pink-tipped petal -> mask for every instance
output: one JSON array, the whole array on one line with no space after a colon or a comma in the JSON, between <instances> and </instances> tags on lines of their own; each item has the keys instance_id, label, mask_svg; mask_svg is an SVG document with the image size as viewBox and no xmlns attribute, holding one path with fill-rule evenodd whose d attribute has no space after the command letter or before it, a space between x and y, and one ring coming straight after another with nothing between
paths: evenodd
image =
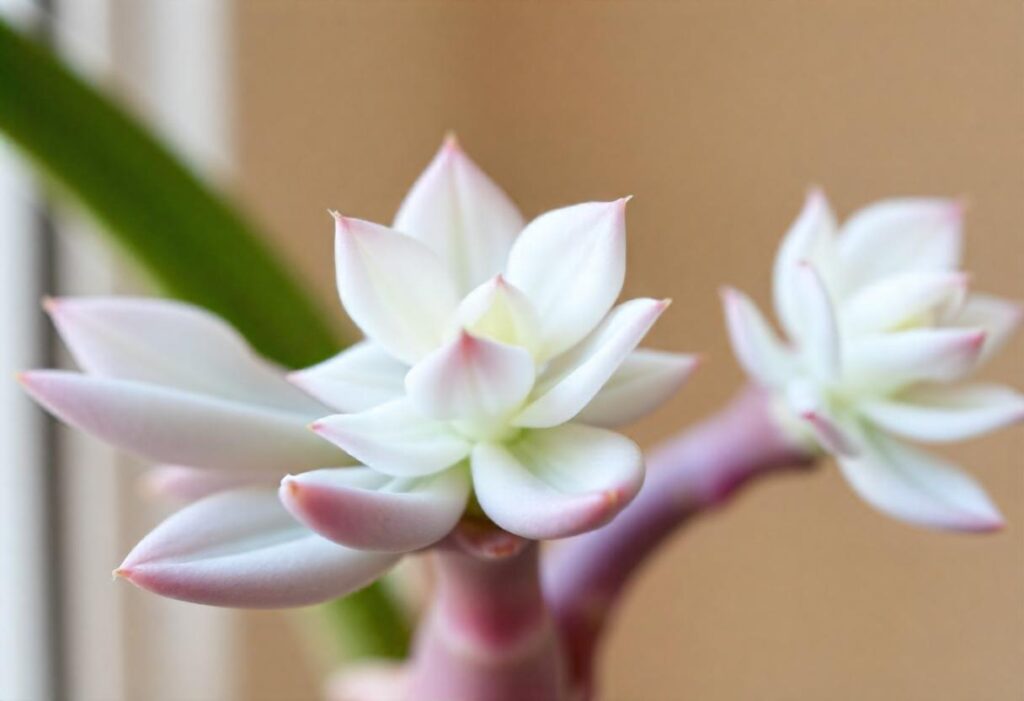
<instances>
[{"instance_id":1,"label":"pink-tipped petal","mask_svg":"<svg viewBox=\"0 0 1024 701\"><path fill-rule=\"evenodd\" d=\"M604 427L613 427L629 423L639 419L656 409L676 393L700 362L697 356L643 349L632 351L598 393L576 417L577 421L590 425Z\"/></svg>"},{"instance_id":2,"label":"pink-tipped petal","mask_svg":"<svg viewBox=\"0 0 1024 701\"><path fill-rule=\"evenodd\" d=\"M136 546L115 573L138 586L163 596L208 605L249 608L276 608L308 605L336 598L366 586L389 569L398 559L399 555L351 550L326 540L296 522L281 505L274 490L238 490L213 495L182 509L159 525Z\"/></svg>"},{"instance_id":3,"label":"pink-tipped petal","mask_svg":"<svg viewBox=\"0 0 1024 701\"><path fill-rule=\"evenodd\" d=\"M366 467L318 470L287 477L282 481L279 493L281 501L293 516L312 530L339 544L358 549L388 552L406 552L424 548L444 538L455 526L464 510L471 486L466 468L455 468L424 478L391 478Z\"/></svg>"},{"instance_id":4,"label":"pink-tipped petal","mask_svg":"<svg viewBox=\"0 0 1024 701\"><path fill-rule=\"evenodd\" d=\"M754 381L764 386L778 388L784 386L794 371L794 360L792 352L782 342L754 304L745 294L731 288L723 288L722 295L728 332L733 350L739 363Z\"/></svg>"},{"instance_id":5,"label":"pink-tipped petal","mask_svg":"<svg viewBox=\"0 0 1024 701\"><path fill-rule=\"evenodd\" d=\"M625 273L625 198L614 202L587 203L555 210L542 215L529 223L512 247L505 276L531 300L540 320L540 356L551 358L575 345L595 327L610 309L621 290Z\"/></svg>"},{"instance_id":6,"label":"pink-tipped petal","mask_svg":"<svg viewBox=\"0 0 1024 701\"><path fill-rule=\"evenodd\" d=\"M798 295L795 308L800 321L797 336L799 350L811 371L818 379L828 381L833 380L839 375L841 362L839 331L832 300L818 271L808 263L798 263L795 275L795 289Z\"/></svg>"},{"instance_id":7,"label":"pink-tipped petal","mask_svg":"<svg viewBox=\"0 0 1024 701\"><path fill-rule=\"evenodd\" d=\"M457 313L458 320L461 326L475 335L536 351L540 323L532 304L523 292L499 275L484 283L468 294L460 304Z\"/></svg>"},{"instance_id":8,"label":"pink-tipped petal","mask_svg":"<svg viewBox=\"0 0 1024 701\"><path fill-rule=\"evenodd\" d=\"M948 315L944 320L944 324L954 327L982 329L987 333L978 363L985 362L998 352L1019 328L1024 317L1024 308L1021 304L989 295L975 293L970 295L960 309Z\"/></svg>"},{"instance_id":9,"label":"pink-tipped petal","mask_svg":"<svg viewBox=\"0 0 1024 701\"><path fill-rule=\"evenodd\" d=\"M861 408L862 413L870 420L885 430L915 440L934 442L952 442L974 437L1020 421L1024 419L1024 396L1009 387L987 384L952 385L922 385L911 388L894 399L867 401Z\"/></svg>"},{"instance_id":10,"label":"pink-tipped petal","mask_svg":"<svg viewBox=\"0 0 1024 701\"><path fill-rule=\"evenodd\" d=\"M959 272L915 272L890 276L860 289L843 305L841 321L844 332L853 335L890 331L932 319L937 314L946 309L958 309L966 296L967 276Z\"/></svg>"},{"instance_id":11,"label":"pink-tipped petal","mask_svg":"<svg viewBox=\"0 0 1024 701\"><path fill-rule=\"evenodd\" d=\"M468 291L502 270L513 241L524 225L522 216L507 195L467 156L453 139L449 138L413 186L400 207L394 222L394 228L423 242L443 260L461 292Z\"/></svg>"},{"instance_id":12,"label":"pink-tipped petal","mask_svg":"<svg viewBox=\"0 0 1024 701\"><path fill-rule=\"evenodd\" d=\"M363 463L383 473L399 477L414 477L428 475L450 467L465 458L471 450L470 443L451 429L448 424L425 416L407 399L399 399L360 413L329 416L314 423L312 427L315 432L344 449Z\"/></svg>"},{"instance_id":13,"label":"pink-tipped petal","mask_svg":"<svg viewBox=\"0 0 1024 701\"><path fill-rule=\"evenodd\" d=\"M815 187L808 194L801 212L784 237L775 258L773 277L773 289L776 312L783 327L792 338L798 338L802 322L798 306L800 295L797 279L797 265L802 261L810 262L829 278L834 271L836 219L823 192Z\"/></svg>"},{"instance_id":14,"label":"pink-tipped petal","mask_svg":"<svg viewBox=\"0 0 1024 701\"><path fill-rule=\"evenodd\" d=\"M198 307L169 300L122 297L78 297L49 299L44 306L76 361L86 373L106 378L150 383L257 405L298 412L311 417L321 414L323 407L287 383L280 369L255 355L241 336L221 319Z\"/></svg>"},{"instance_id":15,"label":"pink-tipped petal","mask_svg":"<svg viewBox=\"0 0 1024 701\"><path fill-rule=\"evenodd\" d=\"M160 465L147 470L141 478L140 488L145 494L178 502L188 503L218 492L253 485L272 487L280 482L280 472L230 471L204 469L178 465Z\"/></svg>"},{"instance_id":16,"label":"pink-tipped petal","mask_svg":"<svg viewBox=\"0 0 1024 701\"><path fill-rule=\"evenodd\" d=\"M797 380L790 383L786 389L787 403L795 415L804 422L824 450L834 455L854 456L860 452L855 436L855 431L849 430L838 412L833 409L815 384L804 380Z\"/></svg>"},{"instance_id":17,"label":"pink-tipped petal","mask_svg":"<svg viewBox=\"0 0 1024 701\"><path fill-rule=\"evenodd\" d=\"M368 337L397 359L410 364L437 347L450 324L457 305L456 289L441 261L430 249L415 239L382 226L336 215L336 266L338 288L342 303L351 318Z\"/></svg>"},{"instance_id":18,"label":"pink-tipped petal","mask_svg":"<svg viewBox=\"0 0 1024 701\"><path fill-rule=\"evenodd\" d=\"M975 368L985 339L984 331L973 329L938 328L934 329L918 329L863 337L850 345L846 370L846 381L854 385L889 391L924 381L947 382L963 378Z\"/></svg>"},{"instance_id":19,"label":"pink-tipped petal","mask_svg":"<svg viewBox=\"0 0 1024 701\"><path fill-rule=\"evenodd\" d=\"M990 532L1002 528L1003 519L984 491L975 481L953 466L937 458L905 445L878 432L868 430L863 443L865 449L860 457L839 459L841 471L854 489L872 506L898 519L930 528L971 532Z\"/></svg>"},{"instance_id":20,"label":"pink-tipped petal","mask_svg":"<svg viewBox=\"0 0 1024 701\"><path fill-rule=\"evenodd\" d=\"M575 424L570 424L551 429L525 432L518 441L505 445L482 443L475 447L472 457L472 470L477 499L488 517L507 531L531 539L561 538L593 529L607 522L632 500L643 481L643 460L639 448L624 436L606 430Z\"/></svg>"},{"instance_id":21,"label":"pink-tipped petal","mask_svg":"<svg viewBox=\"0 0 1024 701\"><path fill-rule=\"evenodd\" d=\"M40 370L21 374L22 384L30 395L58 418L111 444L154 461L198 467L251 471L276 471L281 474L346 463L348 457L306 430L306 417L143 383L99 378L66 371Z\"/></svg>"},{"instance_id":22,"label":"pink-tipped petal","mask_svg":"<svg viewBox=\"0 0 1024 701\"><path fill-rule=\"evenodd\" d=\"M473 420L500 417L519 407L532 388L534 379L534 364L529 352L524 349L476 337L464 331L454 339L424 358L409 371L405 381L409 399L415 407L429 417L442 420Z\"/></svg>"},{"instance_id":23,"label":"pink-tipped petal","mask_svg":"<svg viewBox=\"0 0 1024 701\"><path fill-rule=\"evenodd\" d=\"M616 307L592 334L570 351L555 359L540 378L532 394L532 400L515 419L515 425L533 428L547 428L567 422L583 410L640 342L669 304L668 300L635 299Z\"/></svg>"},{"instance_id":24,"label":"pink-tipped petal","mask_svg":"<svg viewBox=\"0 0 1024 701\"><path fill-rule=\"evenodd\" d=\"M884 200L866 207L853 214L844 225L838 240L837 250L843 273L844 289L851 292L892 275L913 272L932 272L953 271L959 266L962 238L963 204L958 201L938 198L905 198Z\"/></svg>"},{"instance_id":25,"label":"pink-tipped petal","mask_svg":"<svg viewBox=\"0 0 1024 701\"><path fill-rule=\"evenodd\" d=\"M408 367L395 359L374 343L367 341L355 345L333 357L318 364L290 374L288 378L292 383L328 406L343 412L356 412L366 410L400 397L404 394L404 379Z\"/></svg>"}]
</instances>

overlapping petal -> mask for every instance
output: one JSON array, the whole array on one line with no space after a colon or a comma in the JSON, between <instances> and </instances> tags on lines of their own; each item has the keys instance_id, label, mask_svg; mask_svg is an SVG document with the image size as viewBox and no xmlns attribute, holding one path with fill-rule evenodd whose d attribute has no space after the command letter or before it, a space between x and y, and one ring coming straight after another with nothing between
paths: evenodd
<instances>
[{"instance_id":1,"label":"overlapping petal","mask_svg":"<svg viewBox=\"0 0 1024 701\"><path fill-rule=\"evenodd\" d=\"M844 290L853 291L890 276L903 273L952 271L958 267L961 255L963 206L959 201L937 198L903 198L883 200L855 212L844 225L837 243L838 256L842 271Z\"/></svg>"},{"instance_id":2,"label":"overlapping petal","mask_svg":"<svg viewBox=\"0 0 1024 701\"><path fill-rule=\"evenodd\" d=\"M792 351L780 341L775 332L748 296L732 288L723 288L722 293L727 325L733 351L744 370L759 383L765 386L778 388L784 386L795 370L795 361Z\"/></svg>"},{"instance_id":3,"label":"overlapping petal","mask_svg":"<svg viewBox=\"0 0 1024 701\"><path fill-rule=\"evenodd\" d=\"M328 406L343 412L356 412L366 410L400 397L404 394L404 379L409 367L395 359L379 346L369 341L364 341L318 364L290 374L288 378L292 383Z\"/></svg>"},{"instance_id":4,"label":"overlapping petal","mask_svg":"<svg viewBox=\"0 0 1024 701\"><path fill-rule=\"evenodd\" d=\"M610 309L621 290L625 274L625 207L627 198L611 202L593 202L562 208L543 214L526 226L510 250L505 277L531 300L540 321L541 355L545 358L553 357L573 346L591 331Z\"/></svg>"},{"instance_id":5,"label":"overlapping petal","mask_svg":"<svg viewBox=\"0 0 1024 701\"><path fill-rule=\"evenodd\" d=\"M834 241L836 229L835 217L823 192L816 188L808 193L803 209L783 239L774 262L773 288L775 308L784 329L793 338L798 337L802 324L801 314L798 306L801 294L798 276L798 265L803 262L810 263L825 273L827 278L833 277L834 261Z\"/></svg>"},{"instance_id":6,"label":"overlapping petal","mask_svg":"<svg viewBox=\"0 0 1024 701\"><path fill-rule=\"evenodd\" d=\"M988 384L953 385L922 385L914 387L894 398L869 400L863 403L861 411L868 419L888 431L915 440L938 442L952 442L980 435L1024 419L1024 396L1010 388Z\"/></svg>"},{"instance_id":7,"label":"overlapping petal","mask_svg":"<svg viewBox=\"0 0 1024 701\"><path fill-rule=\"evenodd\" d=\"M975 368L985 339L985 332L975 329L938 328L934 329L914 329L896 333L872 335L857 339L849 345L847 369L847 383L864 388L874 388L876 392L892 391L920 381L949 381L960 379Z\"/></svg>"},{"instance_id":8,"label":"overlapping petal","mask_svg":"<svg viewBox=\"0 0 1024 701\"><path fill-rule=\"evenodd\" d=\"M274 490L236 490L213 495L188 506L161 523L133 549L115 573L142 588L167 597L203 604L248 608L271 608L308 605L332 599L362 588L387 571L398 560L398 555L352 550L326 540L295 521L281 505Z\"/></svg>"},{"instance_id":9,"label":"overlapping petal","mask_svg":"<svg viewBox=\"0 0 1024 701\"><path fill-rule=\"evenodd\" d=\"M844 304L842 311L842 331L851 336L897 330L913 326L929 325L948 309L959 309L966 295L967 276L959 272L918 272L894 275L863 287Z\"/></svg>"},{"instance_id":10,"label":"overlapping petal","mask_svg":"<svg viewBox=\"0 0 1024 701\"><path fill-rule=\"evenodd\" d=\"M456 315L462 327L477 335L508 344L522 347L533 352L537 350L540 323L532 304L523 292L499 275L474 289L460 304Z\"/></svg>"},{"instance_id":11,"label":"overlapping petal","mask_svg":"<svg viewBox=\"0 0 1024 701\"><path fill-rule=\"evenodd\" d=\"M465 154L454 139L449 137L408 194L395 217L394 228L423 242L445 263L459 290L464 293L502 270L515 236L524 228L523 218L508 196Z\"/></svg>"},{"instance_id":12,"label":"overlapping petal","mask_svg":"<svg viewBox=\"0 0 1024 701\"><path fill-rule=\"evenodd\" d=\"M799 320L799 332L795 337L799 345L799 351L813 374L821 380L834 381L840 373L840 340L838 326L832 301L820 275L809 263L802 262L797 264L794 276L794 288L797 294L794 310Z\"/></svg>"},{"instance_id":13,"label":"overlapping petal","mask_svg":"<svg viewBox=\"0 0 1024 701\"><path fill-rule=\"evenodd\" d=\"M425 415L435 419L469 421L502 417L520 406L534 385L534 360L525 349L475 337L464 330L459 336L426 357L410 370L406 379L406 386L411 403Z\"/></svg>"},{"instance_id":14,"label":"overlapping petal","mask_svg":"<svg viewBox=\"0 0 1024 701\"><path fill-rule=\"evenodd\" d=\"M875 431L867 430L863 438L864 452L857 458L840 458L839 464L846 479L862 498L883 512L900 519L926 527L961 531L984 532L1000 529L1003 524L1002 517L980 486L972 479L953 466Z\"/></svg>"},{"instance_id":15,"label":"overlapping petal","mask_svg":"<svg viewBox=\"0 0 1024 701\"><path fill-rule=\"evenodd\" d=\"M531 402L514 420L515 425L534 428L544 428L559 425L572 419L591 401L642 339L669 304L669 300L637 299L622 304L613 311L590 336L570 351L555 359L538 382Z\"/></svg>"},{"instance_id":16,"label":"overlapping petal","mask_svg":"<svg viewBox=\"0 0 1024 701\"><path fill-rule=\"evenodd\" d=\"M121 297L78 297L49 299L44 304L58 331L81 368L88 373L100 377L150 383L247 403L316 415L324 408L284 381L281 370L269 362L257 357L238 333L217 317L198 307L168 300Z\"/></svg>"},{"instance_id":17,"label":"overlapping petal","mask_svg":"<svg viewBox=\"0 0 1024 701\"><path fill-rule=\"evenodd\" d=\"M973 293L967 299L961 308L948 313L942 322L952 327L982 329L986 335L978 362L983 363L999 350L1020 326L1024 313L1020 304L989 295Z\"/></svg>"},{"instance_id":18,"label":"overlapping petal","mask_svg":"<svg viewBox=\"0 0 1024 701\"><path fill-rule=\"evenodd\" d=\"M464 510L470 489L469 472L463 468L453 468L436 475L420 478L392 478L368 468L356 467L319 470L286 477L281 485L280 496L283 504L296 519L323 536L342 545L359 549L393 552L405 552L427 547L447 535L454 528Z\"/></svg>"},{"instance_id":19,"label":"overlapping petal","mask_svg":"<svg viewBox=\"0 0 1024 701\"><path fill-rule=\"evenodd\" d=\"M409 398L402 398L356 414L333 415L315 422L312 427L315 432L344 449L366 465L386 474L401 477L408 477L428 475L449 467L460 461L470 453L472 446L464 437L455 432L448 423L427 417L413 405Z\"/></svg>"},{"instance_id":20,"label":"overlapping petal","mask_svg":"<svg viewBox=\"0 0 1024 701\"><path fill-rule=\"evenodd\" d=\"M342 303L352 319L366 335L398 360L411 364L438 346L449 329L458 302L455 285L440 259L423 244L411 237L372 223L335 215L337 284Z\"/></svg>"},{"instance_id":21,"label":"overlapping petal","mask_svg":"<svg viewBox=\"0 0 1024 701\"><path fill-rule=\"evenodd\" d=\"M624 436L605 430L577 424L567 424L553 429L526 431L520 439L507 445L480 443L474 449L471 460L477 498L485 513L498 525L512 533L531 539L561 538L589 530L611 520L635 495L643 480L642 456L638 447Z\"/></svg>"},{"instance_id":22,"label":"overlapping petal","mask_svg":"<svg viewBox=\"0 0 1024 701\"><path fill-rule=\"evenodd\" d=\"M348 457L305 430L308 417L145 383L101 378L66 371L42 370L23 373L20 379L27 392L37 401L62 420L116 446L157 462L236 470L276 470L280 473L346 463Z\"/></svg>"},{"instance_id":23,"label":"overlapping petal","mask_svg":"<svg viewBox=\"0 0 1024 701\"><path fill-rule=\"evenodd\" d=\"M576 417L577 421L593 426L612 427L625 424L639 419L654 410L674 395L696 367L699 361L696 356L660 351L638 349L629 355L595 396Z\"/></svg>"},{"instance_id":24,"label":"overlapping petal","mask_svg":"<svg viewBox=\"0 0 1024 701\"><path fill-rule=\"evenodd\" d=\"M824 394L819 386L804 379L795 379L786 386L786 399L794 414L803 421L822 447L830 453L838 455L855 455L860 452L854 433L845 426L848 418L845 413L837 410Z\"/></svg>"}]
</instances>

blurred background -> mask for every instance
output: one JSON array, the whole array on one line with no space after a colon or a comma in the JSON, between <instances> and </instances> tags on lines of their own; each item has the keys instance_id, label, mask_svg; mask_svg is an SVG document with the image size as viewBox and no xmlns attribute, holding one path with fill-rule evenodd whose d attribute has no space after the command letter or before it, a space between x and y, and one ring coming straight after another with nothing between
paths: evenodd
<instances>
[{"instance_id":1,"label":"blurred background","mask_svg":"<svg viewBox=\"0 0 1024 701\"><path fill-rule=\"evenodd\" d=\"M63 54L156 126L194 166L222 183L273 235L273 242L344 328L333 285L331 209L385 223L448 129L456 130L465 148L530 215L567 203L636 194L629 211L629 272L625 294L671 296L676 302L649 339L649 346L706 353L708 361L675 401L632 431L647 446L720 406L742 381L726 342L716 288L733 283L767 305L771 256L812 183L824 186L841 216L885 195L967 195L967 265L977 288L1020 299L1024 291L1024 6L1019 0L680 1L543 1L61 0L43 6L0 0L8 15L49 24ZM1017 428L945 451L977 474L1007 516L1006 532L977 537L928 533L888 520L861 504L833 469L774 479L679 535L648 566L628 595L604 652L603 685L609 701L735 700L1024 700L1024 431ZM301 613L232 613L160 600L109 578L109 571L166 508L138 498L137 464L83 437L47 424L9 382L0 387L1 556L0 699L174 700L315 699L330 659ZM61 209L42 219L32 176L4 147L0 162L0 353L5 371L42 363L50 355L37 302L41 293L145 292L147 282L73 211ZM1024 344L1018 338L985 373L1024 386ZM39 229L53 227L55 244L41 250Z\"/></svg>"}]
</instances>

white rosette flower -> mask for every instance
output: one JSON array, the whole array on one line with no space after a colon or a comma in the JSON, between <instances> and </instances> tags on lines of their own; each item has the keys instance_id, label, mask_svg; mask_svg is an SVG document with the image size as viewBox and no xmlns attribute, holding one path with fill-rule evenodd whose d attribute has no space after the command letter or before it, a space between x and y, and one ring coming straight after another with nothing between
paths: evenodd
<instances>
[{"instance_id":1,"label":"white rosette flower","mask_svg":"<svg viewBox=\"0 0 1024 701\"><path fill-rule=\"evenodd\" d=\"M290 375L254 355L237 333L210 313L176 302L122 298L56 299L46 306L83 372L29 371L20 377L28 393L60 419L161 466L149 474L149 485L195 501L163 522L134 548L116 573L158 594L200 603L241 607L296 606L331 599L362 587L384 573L406 552L425 548L446 537L467 513L526 539L558 538L591 529L609 521L635 494L644 478L641 454L635 443L607 428L638 418L671 396L694 366L694 357L635 349L668 302L641 298L615 306L625 274L624 200L577 205L547 213L527 225L506 195L449 139L407 196L392 229L336 215L337 281L342 302L368 339L318 365Z\"/></svg>"},{"instance_id":2,"label":"white rosette flower","mask_svg":"<svg viewBox=\"0 0 1024 701\"><path fill-rule=\"evenodd\" d=\"M774 270L775 310L790 342L782 342L746 295L728 288L723 294L728 327L736 357L754 381L776 391L786 424L819 448L835 456L847 481L869 504L899 519L930 527L969 531L990 531L1003 525L998 511L976 482L950 464L908 445L903 441L954 442L996 429L1024 418L1024 399L1012 389L992 384L962 382L1002 345L1022 318L1018 305L993 297L967 293L967 276L960 271L962 207L957 201L921 198L884 200L858 211L840 228L823 194L814 190L778 250Z\"/></svg>"}]
</instances>

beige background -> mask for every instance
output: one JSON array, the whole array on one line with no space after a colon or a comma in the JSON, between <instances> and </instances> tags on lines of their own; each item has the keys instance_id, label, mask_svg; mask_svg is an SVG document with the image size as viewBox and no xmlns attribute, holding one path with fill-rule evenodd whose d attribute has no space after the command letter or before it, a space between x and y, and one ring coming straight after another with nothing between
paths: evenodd
<instances>
[{"instance_id":1,"label":"beige background","mask_svg":"<svg viewBox=\"0 0 1024 701\"><path fill-rule=\"evenodd\" d=\"M329 208L385 223L449 127L530 215L561 204L632 194L628 294L669 295L677 301L650 338L652 346L706 352L711 360L672 405L635 429L647 445L719 405L741 379L725 341L715 288L728 281L766 300L771 256L811 182L824 185L841 214L875 198L897 194L968 194L968 265L980 288L1020 297L1024 286L1024 3L1013 1L743 2L312 2L247 0L236 5L240 196L271 229L327 305L334 305ZM604 658L605 697L614 701L766 699L1018 700L1024 698L1024 516L1023 431L1017 429L948 451L975 471L1004 510L1011 527L996 537L963 537L923 532L888 520L857 501L832 468L759 486L728 509L676 539L642 575L625 603ZM317 671L293 651L297 636L279 613L247 618L252 640L247 697L261 699L313 696ZM1019 340L989 372L1023 385L1024 363Z\"/></svg>"}]
</instances>

